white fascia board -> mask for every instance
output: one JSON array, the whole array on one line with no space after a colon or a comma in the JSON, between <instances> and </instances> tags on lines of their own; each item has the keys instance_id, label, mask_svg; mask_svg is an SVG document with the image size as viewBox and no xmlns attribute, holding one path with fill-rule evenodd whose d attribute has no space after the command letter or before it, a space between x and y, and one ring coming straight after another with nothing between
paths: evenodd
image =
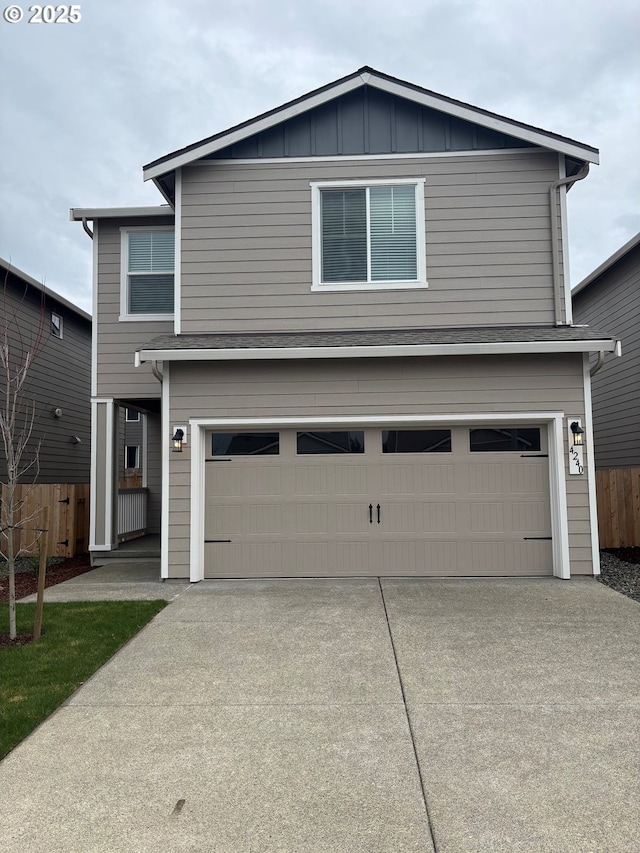
<instances>
[{"instance_id":1,"label":"white fascia board","mask_svg":"<svg viewBox=\"0 0 640 853\"><path fill-rule=\"evenodd\" d=\"M209 155L249 137L269 129L274 126L297 116L361 87L364 83L359 75L338 85L255 122L191 149L183 153L143 170L143 177L145 181L160 176L177 168Z\"/></svg>"},{"instance_id":2,"label":"white fascia board","mask_svg":"<svg viewBox=\"0 0 640 853\"><path fill-rule=\"evenodd\" d=\"M569 140L561 140L543 131L513 123L507 119L477 111L473 107L448 102L428 93L417 91L392 81L386 80L372 75L368 85L386 92L458 118L483 126L495 131L583 160L599 165L599 153L591 148Z\"/></svg>"},{"instance_id":3,"label":"white fascia board","mask_svg":"<svg viewBox=\"0 0 640 853\"><path fill-rule=\"evenodd\" d=\"M175 212L170 205L164 205L160 206L136 207L108 208L70 208L70 221L92 220L106 218L144 217L173 216Z\"/></svg>"},{"instance_id":4,"label":"white fascia board","mask_svg":"<svg viewBox=\"0 0 640 853\"><path fill-rule=\"evenodd\" d=\"M136 355L136 364L152 360L173 361L202 361L300 359L426 356L516 354L530 354L614 351L616 342L611 339L591 341L475 343L380 346L326 347L303 347L224 349L140 350Z\"/></svg>"},{"instance_id":5,"label":"white fascia board","mask_svg":"<svg viewBox=\"0 0 640 853\"><path fill-rule=\"evenodd\" d=\"M394 416L373 414L369 415L310 416L295 417L289 416L272 418L258 417L224 417L220 418L198 417L189 419L190 426L198 428L250 428L255 427L276 428L284 428L300 426L335 427L354 426L399 426L422 424L453 424L457 425L481 423L530 423L534 424L559 422L561 427L564 416L564 412L546 412L500 412L398 415Z\"/></svg>"}]
</instances>

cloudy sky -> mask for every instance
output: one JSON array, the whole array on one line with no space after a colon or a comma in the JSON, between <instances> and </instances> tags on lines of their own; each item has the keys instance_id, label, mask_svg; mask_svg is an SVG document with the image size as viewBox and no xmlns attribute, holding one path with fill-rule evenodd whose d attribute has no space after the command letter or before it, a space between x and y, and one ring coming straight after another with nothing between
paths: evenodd
<instances>
[{"instance_id":1,"label":"cloudy sky","mask_svg":"<svg viewBox=\"0 0 640 853\"><path fill-rule=\"evenodd\" d=\"M69 208L158 204L164 201L151 182L142 182L142 165L183 146L213 134L366 65L449 96L600 148L601 164L568 194L572 284L576 283L640 230L640 59L640 4L635 0L379 0L317 0L313 2L237 0L85 0L79 3L81 21L75 24L28 23L29 6L21 2L24 18L14 25L0 18L1 62L0 256L90 311L91 303L91 244L79 223L69 223Z\"/></svg>"}]
</instances>

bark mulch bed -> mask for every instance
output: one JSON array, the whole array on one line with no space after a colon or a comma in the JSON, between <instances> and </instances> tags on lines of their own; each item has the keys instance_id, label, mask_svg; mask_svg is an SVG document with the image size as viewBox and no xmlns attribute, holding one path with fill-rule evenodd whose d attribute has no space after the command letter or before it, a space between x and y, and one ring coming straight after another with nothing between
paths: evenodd
<instances>
[{"instance_id":1,"label":"bark mulch bed","mask_svg":"<svg viewBox=\"0 0 640 853\"><path fill-rule=\"evenodd\" d=\"M92 570L88 553L50 564L47 568L45 578L45 588L52 586ZM20 569L16 571L15 579L16 589L16 600L37 592L38 576L38 568ZM0 566L0 602L9 602L9 584L5 566Z\"/></svg>"}]
</instances>

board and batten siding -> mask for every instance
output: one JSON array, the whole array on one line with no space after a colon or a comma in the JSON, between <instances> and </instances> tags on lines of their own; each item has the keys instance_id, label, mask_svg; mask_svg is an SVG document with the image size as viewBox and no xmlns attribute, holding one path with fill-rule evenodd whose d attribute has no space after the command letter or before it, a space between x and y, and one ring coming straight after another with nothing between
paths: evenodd
<instances>
[{"instance_id":1,"label":"board and batten siding","mask_svg":"<svg viewBox=\"0 0 640 853\"><path fill-rule=\"evenodd\" d=\"M595 326L622 341L622 358L607 356L603 368L592 377L592 397L596 462L598 468L640 467L640 246L637 246L574 297L574 322Z\"/></svg>"},{"instance_id":2,"label":"board and batten siding","mask_svg":"<svg viewBox=\"0 0 640 853\"><path fill-rule=\"evenodd\" d=\"M524 152L425 158L290 162L194 164L182 170L182 328L183 334L228 331L251 331L550 324L554 323L549 186L559 175L559 161L556 153ZM428 288L400 290L312 292L311 181L379 180L408 177L425 178L426 259Z\"/></svg>"},{"instance_id":3,"label":"board and batten siding","mask_svg":"<svg viewBox=\"0 0 640 853\"><path fill-rule=\"evenodd\" d=\"M582 354L569 355L449 357L390 359L369 359L196 363L172 363L171 368L171 423L188 423L189 418L263 418L341 416L388 416L390 424L398 415L466 415L475 413L562 412L569 416L584 417L583 375ZM170 454L169 577L189 577L190 536L190 479L191 443L179 454ZM571 574L592 575L588 480L592 473L588 446L585 450L586 474L577 477L568 476L568 453L564 453L567 481Z\"/></svg>"},{"instance_id":4,"label":"board and batten siding","mask_svg":"<svg viewBox=\"0 0 640 853\"><path fill-rule=\"evenodd\" d=\"M155 217L151 219L138 218L127 220L100 220L98 232L98 292L96 313L98 396L130 400L160 397L160 384L153 374L149 363L136 368L134 364L134 355L137 349L158 335L174 333L173 317L162 321L119 321L121 276L121 227L153 227L173 224L173 217Z\"/></svg>"}]
</instances>

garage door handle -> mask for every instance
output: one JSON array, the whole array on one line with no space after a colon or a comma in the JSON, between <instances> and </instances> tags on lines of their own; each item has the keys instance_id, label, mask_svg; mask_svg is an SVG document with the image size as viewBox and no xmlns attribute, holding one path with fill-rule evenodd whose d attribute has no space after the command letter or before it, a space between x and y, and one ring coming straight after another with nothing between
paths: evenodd
<instances>
[{"instance_id":1,"label":"garage door handle","mask_svg":"<svg viewBox=\"0 0 640 853\"><path fill-rule=\"evenodd\" d=\"M373 506L370 502L369 507L369 519L370 525L373 521Z\"/></svg>"},{"instance_id":2,"label":"garage door handle","mask_svg":"<svg viewBox=\"0 0 640 853\"><path fill-rule=\"evenodd\" d=\"M377 523L380 524L381 520L381 509L380 504L377 504Z\"/></svg>"}]
</instances>

